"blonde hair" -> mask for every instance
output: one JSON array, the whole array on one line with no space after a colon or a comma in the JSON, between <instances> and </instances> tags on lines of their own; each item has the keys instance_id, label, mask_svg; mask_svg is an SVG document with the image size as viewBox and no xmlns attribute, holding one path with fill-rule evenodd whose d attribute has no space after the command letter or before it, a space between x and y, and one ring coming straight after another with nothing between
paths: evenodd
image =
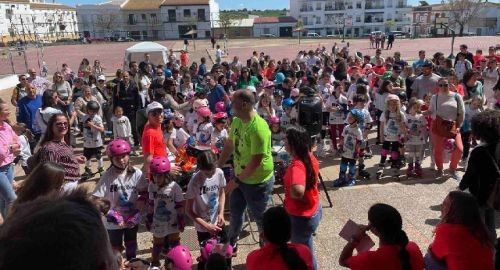
<instances>
[{"instance_id":1,"label":"blonde hair","mask_svg":"<svg viewBox=\"0 0 500 270\"><path fill-rule=\"evenodd\" d=\"M393 101L397 101L396 119L397 124L398 123L401 123L402 119L401 104L399 99ZM389 104L392 100L387 100L386 103L384 114L386 121L388 121L390 117Z\"/></svg>"}]
</instances>

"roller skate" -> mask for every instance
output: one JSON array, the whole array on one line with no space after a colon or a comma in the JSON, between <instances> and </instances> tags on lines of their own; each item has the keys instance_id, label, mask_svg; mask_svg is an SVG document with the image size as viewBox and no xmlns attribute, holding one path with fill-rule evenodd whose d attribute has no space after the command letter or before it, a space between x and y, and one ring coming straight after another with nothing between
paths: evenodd
<instances>
[{"instance_id":1,"label":"roller skate","mask_svg":"<svg viewBox=\"0 0 500 270\"><path fill-rule=\"evenodd\" d=\"M378 166L378 168L376 174L376 179L378 180L382 178L383 176L385 164L381 163Z\"/></svg>"},{"instance_id":2,"label":"roller skate","mask_svg":"<svg viewBox=\"0 0 500 270\"><path fill-rule=\"evenodd\" d=\"M409 178L413 177L415 173L413 163L409 163L408 166L407 171L406 169L406 174L407 178Z\"/></svg>"},{"instance_id":3,"label":"roller skate","mask_svg":"<svg viewBox=\"0 0 500 270\"><path fill-rule=\"evenodd\" d=\"M347 180L346 186L354 186L356 184L356 180L354 176L348 175Z\"/></svg>"},{"instance_id":4,"label":"roller skate","mask_svg":"<svg viewBox=\"0 0 500 270\"><path fill-rule=\"evenodd\" d=\"M103 167L99 167L97 173L98 174L101 176L104 174L104 168Z\"/></svg>"},{"instance_id":5,"label":"roller skate","mask_svg":"<svg viewBox=\"0 0 500 270\"><path fill-rule=\"evenodd\" d=\"M358 177L361 179L366 180L370 180L371 175L365 170L365 165L363 164L358 166Z\"/></svg>"},{"instance_id":6,"label":"roller skate","mask_svg":"<svg viewBox=\"0 0 500 270\"><path fill-rule=\"evenodd\" d=\"M398 181L400 181L400 171L401 167L402 167L399 159L395 160L394 159L391 163L391 175Z\"/></svg>"},{"instance_id":7,"label":"roller skate","mask_svg":"<svg viewBox=\"0 0 500 270\"><path fill-rule=\"evenodd\" d=\"M80 182L85 182L85 181L90 179L96 175L97 173L98 172L94 173L92 172L91 168L85 167L85 172L81 175L81 179Z\"/></svg>"},{"instance_id":8,"label":"roller skate","mask_svg":"<svg viewBox=\"0 0 500 270\"><path fill-rule=\"evenodd\" d=\"M368 148L364 154L364 159L371 159L373 157L373 153L372 153L371 149Z\"/></svg>"},{"instance_id":9,"label":"roller skate","mask_svg":"<svg viewBox=\"0 0 500 270\"><path fill-rule=\"evenodd\" d=\"M421 178L422 178L422 170L421 166L419 162L416 162L415 165L414 174L415 172L416 177Z\"/></svg>"},{"instance_id":10,"label":"roller skate","mask_svg":"<svg viewBox=\"0 0 500 270\"><path fill-rule=\"evenodd\" d=\"M333 186L334 187L343 187L347 185L346 173L342 173L340 174L338 179L334 181Z\"/></svg>"}]
</instances>

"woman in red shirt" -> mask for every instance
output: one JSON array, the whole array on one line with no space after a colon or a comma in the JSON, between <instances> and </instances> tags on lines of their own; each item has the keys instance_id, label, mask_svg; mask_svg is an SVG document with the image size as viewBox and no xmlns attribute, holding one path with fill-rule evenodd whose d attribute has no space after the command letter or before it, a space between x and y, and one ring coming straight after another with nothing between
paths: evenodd
<instances>
[{"instance_id":1,"label":"woman in red shirt","mask_svg":"<svg viewBox=\"0 0 500 270\"><path fill-rule=\"evenodd\" d=\"M319 164L317 160L311 152L311 138L309 134L303 127L297 126L291 126L286 130L285 145L286 151L293 157L284 176L284 186L285 192L284 207L291 216L292 226L292 231L291 242L304 244L308 246L313 255L314 269L317 269L316 259L314 255L313 246L312 235L316 230L319 224L322 214L322 208L320 204L318 188L317 189L319 169Z\"/></svg>"},{"instance_id":2,"label":"woman in red shirt","mask_svg":"<svg viewBox=\"0 0 500 270\"><path fill-rule=\"evenodd\" d=\"M437 226L435 232L434 240L429 247L428 253L425 258L427 269L437 269L433 266L439 266L444 269L455 270L475 269L490 270L494 270L493 253L493 246L492 239L483 222L480 213L478 204L476 200L471 194L460 191L451 191L443 202L441 212L441 221Z\"/></svg>"},{"instance_id":3,"label":"woman in red shirt","mask_svg":"<svg viewBox=\"0 0 500 270\"><path fill-rule=\"evenodd\" d=\"M393 207L386 204L378 203L369 208L368 214L369 226L361 226L359 231L345 246L340 256L339 261L339 265L355 270L424 270L424 261L419 247L413 242L409 241L405 232L402 228L402 219L400 213ZM368 230L379 238L379 248L374 251L369 251L361 252L354 256L352 255L354 248L356 248Z\"/></svg>"},{"instance_id":4,"label":"woman in red shirt","mask_svg":"<svg viewBox=\"0 0 500 270\"><path fill-rule=\"evenodd\" d=\"M274 270L288 270L292 269L299 270L309 270L313 269L312 255L308 247L302 244L287 243L290 239L292 226L290 218L285 209L281 207L271 207L263 215L262 225L263 227L263 236L265 243L262 248L253 251L247 256L246 263L247 270L273 269Z\"/></svg>"}]
</instances>

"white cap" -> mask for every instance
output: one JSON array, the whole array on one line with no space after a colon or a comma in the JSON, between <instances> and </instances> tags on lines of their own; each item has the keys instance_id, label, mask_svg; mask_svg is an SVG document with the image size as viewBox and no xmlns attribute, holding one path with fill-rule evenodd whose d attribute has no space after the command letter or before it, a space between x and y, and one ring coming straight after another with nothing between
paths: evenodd
<instances>
[{"instance_id":1,"label":"white cap","mask_svg":"<svg viewBox=\"0 0 500 270\"><path fill-rule=\"evenodd\" d=\"M164 108L163 107L159 102L154 101L152 102L148 105L147 104L147 108L146 111L148 115L150 111L161 109L163 111Z\"/></svg>"},{"instance_id":2,"label":"white cap","mask_svg":"<svg viewBox=\"0 0 500 270\"><path fill-rule=\"evenodd\" d=\"M105 82L106 79L104 75L100 75L97 77L97 81L102 80L104 80Z\"/></svg>"},{"instance_id":3,"label":"white cap","mask_svg":"<svg viewBox=\"0 0 500 270\"><path fill-rule=\"evenodd\" d=\"M250 90L251 92L256 93L257 92L255 87L253 86L247 86L246 90Z\"/></svg>"}]
</instances>

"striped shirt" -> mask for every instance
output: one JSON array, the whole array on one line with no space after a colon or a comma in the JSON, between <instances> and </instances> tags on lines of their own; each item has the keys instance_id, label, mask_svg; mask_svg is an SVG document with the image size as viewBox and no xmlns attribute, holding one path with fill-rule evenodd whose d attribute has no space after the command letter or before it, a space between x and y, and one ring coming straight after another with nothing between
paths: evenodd
<instances>
[{"instance_id":1,"label":"striped shirt","mask_svg":"<svg viewBox=\"0 0 500 270\"><path fill-rule=\"evenodd\" d=\"M63 142L58 142L50 141L41 146L39 150L39 158L38 162L41 163L51 161L62 165L65 169L65 181L77 181L81 179L80 172L80 168L73 150L70 146Z\"/></svg>"}]
</instances>

